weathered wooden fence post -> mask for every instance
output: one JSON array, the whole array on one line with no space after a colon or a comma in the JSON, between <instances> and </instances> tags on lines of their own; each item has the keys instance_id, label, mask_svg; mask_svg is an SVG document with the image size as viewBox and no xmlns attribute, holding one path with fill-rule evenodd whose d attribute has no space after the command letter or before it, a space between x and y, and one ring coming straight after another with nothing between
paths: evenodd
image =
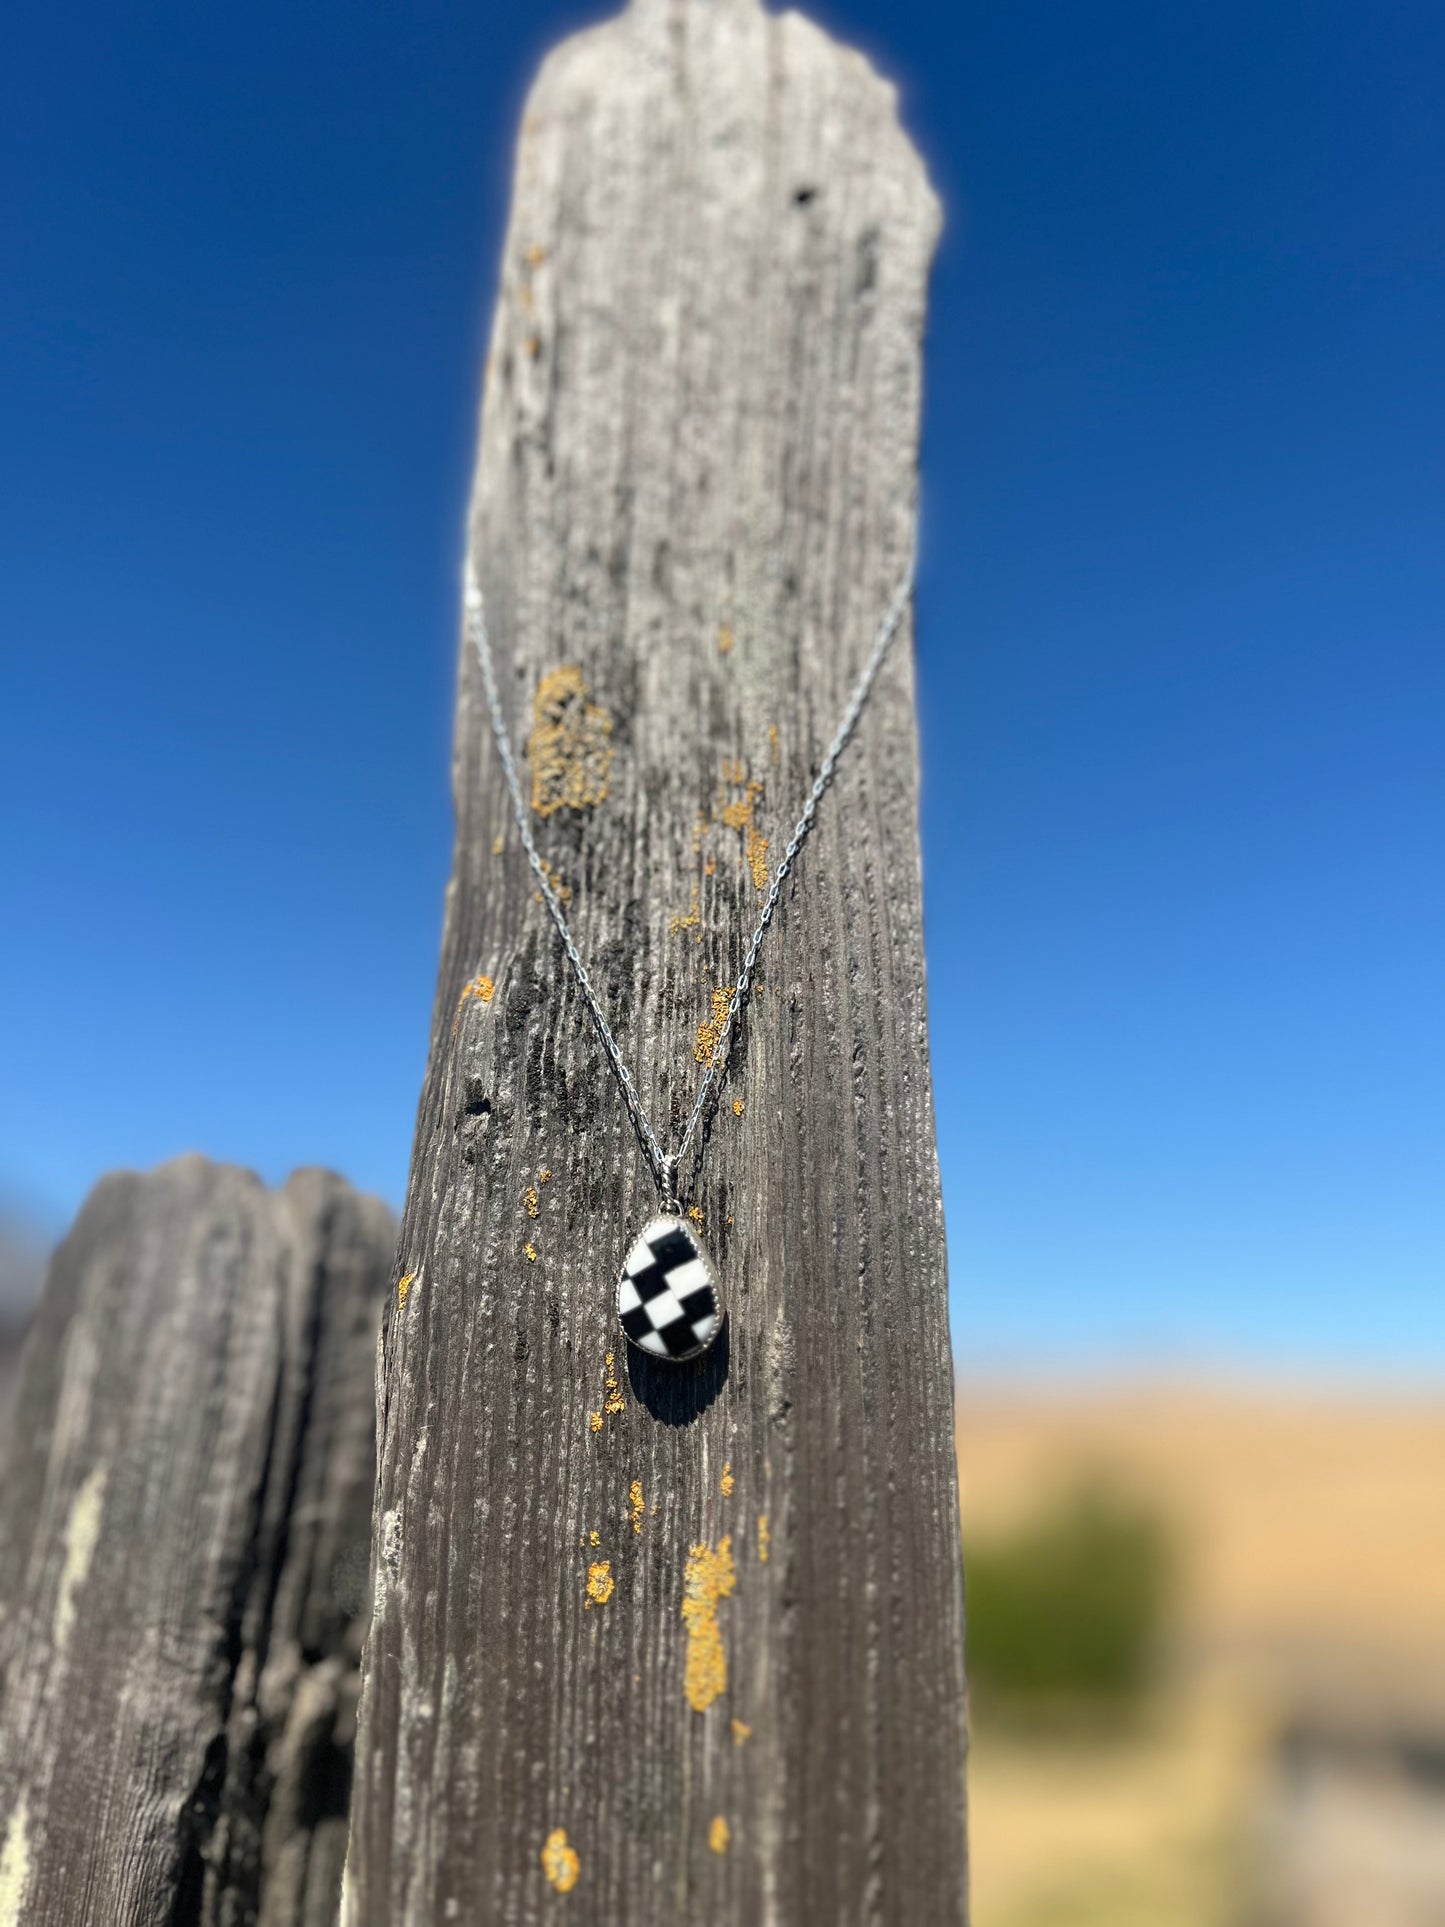
<instances>
[{"instance_id":1,"label":"weathered wooden fence post","mask_svg":"<svg viewBox=\"0 0 1445 1927\"><path fill-rule=\"evenodd\" d=\"M572 1906L591 1923L961 1921L965 1915L962 1610L943 1241L927 1054L912 675L907 636L891 657L781 905L701 1163L683 1190L719 1263L731 1312L724 1340L695 1365L674 1367L629 1350L615 1324L617 1270L657 1198L600 1043L518 846L473 657L462 655L454 769L458 840L402 1239L404 1274L382 1343L374 1615L367 1644L345 1918L354 1924L525 1921ZM488 367L470 538L539 842L648 1107L676 1140L758 903L913 543L921 342L937 207L885 83L798 14L768 15L755 0L640 0L552 53L527 102Z\"/></svg>"},{"instance_id":2,"label":"weathered wooden fence post","mask_svg":"<svg viewBox=\"0 0 1445 1927\"><path fill-rule=\"evenodd\" d=\"M374 1430L370 1394L375 1331L395 1244L388 1211L325 1172L301 1172L273 1193L247 1172L185 1157L149 1175L117 1174L99 1184L55 1258L27 1346L0 1457L0 1927L332 1927L344 1854L360 1636L366 1602Z\"/></svg>"}]
</instances>

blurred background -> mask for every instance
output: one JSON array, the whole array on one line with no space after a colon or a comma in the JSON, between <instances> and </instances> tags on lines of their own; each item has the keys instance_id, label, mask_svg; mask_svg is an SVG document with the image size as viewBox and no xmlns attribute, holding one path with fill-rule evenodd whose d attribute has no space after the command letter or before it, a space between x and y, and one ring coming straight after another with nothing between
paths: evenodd
<instances>
[{"instance_id":1,"label":"blurred background","mask_svg":"<svg viewBox=\"0 0 1445 1927\"><path fill-rule=\"evenodd\" d=\"M947 210L930 307L918 611L932 1044L950 1245L973 1683L972 1826L977 1927L1411 1927L1445 1920L1445 1298L1439 1194L1445 1123L1441 958L1445 250L1438 244L1445 14L1434 4L1034 3L987 7L854 0L813 10L890 74ZM447 783L460 543L482 357L521 93L543 52L592 13L571 5L83 3L15 17L1 77L0 718L7 766L0 879L0 1399L47 1250L100 1172L197 1148L280 1177L322 1161L399 1206L424 1056L451 830Z\"/></svg>"}]
</instances>

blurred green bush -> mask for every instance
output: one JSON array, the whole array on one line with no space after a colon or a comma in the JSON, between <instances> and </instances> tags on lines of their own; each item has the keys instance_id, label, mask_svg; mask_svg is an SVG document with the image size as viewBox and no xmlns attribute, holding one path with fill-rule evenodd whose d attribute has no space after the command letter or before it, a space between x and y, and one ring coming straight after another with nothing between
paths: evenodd
<instances>
[{"instance_id":1,"label":"blurred green bush","mask_svg":"<svg viewBox=\"0 0 1445 1927\"><path fill-rule=\"evenodd\" d=\"M1007 1535L974 1540L965 1532L967 1611L966 1651L972 1697L990 1710L1036 1715L1049 1712L1124 1713L1141 1697L1153 1674L1166 1627L1174 1565L1172 1542L1165 1521L1144 1502L1101 1475L1081 1481L1046 1503L1034 1517Z\"/></svg>"}]
</instances>

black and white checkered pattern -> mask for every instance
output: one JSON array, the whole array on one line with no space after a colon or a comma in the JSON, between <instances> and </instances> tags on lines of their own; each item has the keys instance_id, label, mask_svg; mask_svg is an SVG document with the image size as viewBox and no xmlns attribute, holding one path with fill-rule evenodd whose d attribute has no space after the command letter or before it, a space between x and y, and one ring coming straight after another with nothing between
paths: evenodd
<instances>
[{"instance_id":1,"label":"black and white checkered pattern","mask_svg":"<svg viewBox=\"0 0 1445 1927\"><path fill-rule=\"evenodd\" d=\"M711 1344L721 1324L721 1305L712 1268L696 1236L681 1219L665 1215L649 1222L627 1257L618 1288L618 1312L624 1332L633 1344L657 1357L680 1361L695 1357Z\"/></svg>"}]
</instances>

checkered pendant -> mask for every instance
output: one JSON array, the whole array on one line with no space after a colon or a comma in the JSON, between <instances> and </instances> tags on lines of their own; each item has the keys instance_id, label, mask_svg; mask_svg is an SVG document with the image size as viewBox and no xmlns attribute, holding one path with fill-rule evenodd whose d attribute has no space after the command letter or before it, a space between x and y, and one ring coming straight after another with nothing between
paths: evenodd
<instances>
[{"instance_id":1,"label":"checkered pendant","mask_svg":"<svg viewBox=\"0 0 1445 1927\"><path fill-rule=\"evenodd\" d=\"M713 1266L692 1229L679 1216L658 1216L647 1225L629 1252L619 1281L617 1301L621 1327L631 1343L657 1357L680 1363L698 1356L713 1342L721 1325L722 1307Z\"/></svg>"}]
</instances>

